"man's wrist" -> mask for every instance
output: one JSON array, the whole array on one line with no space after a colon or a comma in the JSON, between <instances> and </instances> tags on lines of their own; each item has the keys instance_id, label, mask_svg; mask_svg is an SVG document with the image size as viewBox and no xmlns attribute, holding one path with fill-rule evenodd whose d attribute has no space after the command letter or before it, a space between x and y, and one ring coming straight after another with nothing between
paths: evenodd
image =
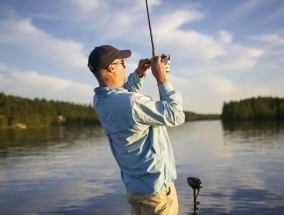
<instances>
[{"instance_id":1,"label":"man's wrist","mask_svg":"<svg viewBox=\"0 0 284 215\"><path fill-rule=\"evenodd\" d=\"M159 85L163 83L167 82L167 79L157 79L156 82L157 80L157 85Z\"/></svg>"},{"instance_id":2,"label":"man's wrist","mask_svg":"<svg viewBox=\"0 0 284 215\"><path fill-rule=\"evenodd\" d=\"M145 73L142 72L142 73L138 71L138 69L135 70L137 71L135 71L139 78L141 78L145 76Z\"/></svg>"}]
</instances>

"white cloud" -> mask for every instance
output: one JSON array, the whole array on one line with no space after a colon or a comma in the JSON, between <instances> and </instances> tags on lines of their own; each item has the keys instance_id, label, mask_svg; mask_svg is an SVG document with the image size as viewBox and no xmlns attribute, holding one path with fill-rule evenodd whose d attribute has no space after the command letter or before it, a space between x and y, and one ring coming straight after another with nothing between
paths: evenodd
<instances>
[{"instance_id":1,"label":"white cloud","mask_svg":"<svg viewBox=\"0 0 284 215\"><path fill-rule=\"evenodd\" d=\"M261 7L263 7L266 2L267 4L267 1L263 0L251 0L249 1L242 1L245 2L241 4L237 7L233 9L235 10L230 11L229 15L226 17L224 18L227 19L234 19L243 18L247 16L254 11L260 8Z\"/></svg>"},{"instance_id":2,"label":"white cloud","mask_svg":"<svg viewBox=\"0 0 284 215\"><path fill-rule=\"evenodd\" d=\"M284 38L283 33L273 33L269 34L264 34L256 36L253 36L249 37L251 43L255 44L256 46L261 47L264 51L265 49L265 55L262 63L269 64L270 64L270 67L275 67L273 68L279 67L283 67L284 65L284 60L283 62L284 56ZM284 70L280 68L276 70Z\"/></svg>"},{"instance_id":3,"label":"white cloud","mask_svg":"<svg viewBox=\"0 0 284 215\"><path fill-rule=\"evenodd\" d=\"M230 44L233 40L233 35L226 31L220 31L219 34L220 39L219 37L219 39L221 43L228 44Z\"/></svg>"},{"instance_id":4,"label":"white cloud","mask_svg":"<svg viewBox=\"0 0 284 215\"><path fill-rule=\"evenodd\" d=\"M159 37L163 37L166 35L170 36L173 30L177 30L178 29L184 24L197 20L204 18L204 15L197 11L193 10L187 11L189 10L185 11L174 11L164 16L160 17L159 18L158 22L156 22L155 26L153 26L156 31L157 36Z\"/></svg>"},{"instance_id":5,"label":"white cloud","mask_svg":"<svg viewBox=\"0 0 284 215\"><path fill-rule=\"evenodd\" d=\"M252 68L256 65L259 59L263 54L263 50L258 48L247 47L241 44L235 43L233 35L229 32L225 31L220 31L216 37L192 30L182 30L178 28L182 23L186 23L186 19L183 19L177 16L177 19L171 18L170 33L168 32L167 25L159 25L158 28L159 36L160 40L158 42L167 50L171 50L176 57L185 64L189 65L190 67L195 66L199 68L204 68L208 67L208 72L217 71L224 71L229 72L243 70L248 70Z\"/></svg>"},{"instance_id":6,"label":"white cloud","mask_svg":"<svg viewBox=\"0 0 284 215\"><path fill-rule=\"evenodd\" d=\"M229 80L224 78L225 77L209 76L211 77L206 77L204 81L205 86L210 90L212 89L212 93L220 94L228 94L234 92L236 89L234 85L234 83L231 83L233 82Z\"/></svg>"},{"instance_id":7,"label":"white cloud","mask_svg":"<svg viewBox=\"0 0 284 215\"><path fill-rule=\"evenodd\" d=\"M283 3L281 7L277 7L276 10L267 17L266 16L265 22L272 22L276 21L277 22L279 20L283 20L284 14L284 8Z\"/></svg>"},{"instance_id":8,"label":"white cloud","mask_svg":"<svg viewBox=\"0 0 284 215\"><path fill-rule=\"evenodd\" d=\"M171 31L171 34L167 36L165 35L161 36L159 42L169 50L173 50L173 52L177 53L179 58L184 59L194 59L198 60L205 59L212 59L225 54L225 50L211 37L192 30L188 31L183 31L176 29ZM158 30L159 32L163 32L162 30Z\"/></svg>"},{"instance_id":9,"label":"white cloud","mask_svg":"<svg viewBox=\"0 0 284 215\"><path fill-rule=\"evenodd\" d=\"M0 64L0 90L7 94L16 95L20 95L24 97L35 98L35 97L40 98L52 99L65 101L69 101L88 104L92 102L93 90L92 92L93 87L86 84L81 84L64 79L39 74L39 72L33 71L23 71L13 68L8 67L4 64Z\"/></svg>"},{"instance_id":10,"label":"white cloud","mask_svg":"<svg viewBox=\"0 0 284 215\"><path fill-rule=\"evenodd\" d=\"M86 14L90 15L95 11L100 8L101 9L103 4L104 6L106 1L92 0L79 0L81 1L75 0L68 0L70 1L66 1L65 4L73 4L77 10L79 10L81 14L87 15Z\"/></svg>"},{"instance_id":11,"label":"white cloud","mask_svg":"<svg viewBox=\"0 0 284 215\"><path fill-rule=\"evenodd\" d=\"M263 42L268 43L272 45L279 46L284 46L284 37L279 36L281 35L275 34L264 34L266 35L261 35L256 37L252 37L252 39L258 40Z\"/></svg>"},{"instance_id":12,"label":"white cloud","mask_svg":"<svg viewBox=\"0 0 284 215\"><path fill-rule=\"evenodd\" d=\"M221 56L216 62L216 67L218 67L220 71L231 72L235 72L235 71L239 72L244 70L248 71L252 69L259 62L259 58L264 54L263 50L255 48L250 48L243 46L239 44L231 44L225 47L226 53L226 55Z\"/></svg>"},{"instance_id":13,"label":"white cloud","mask_svg":"<svg viewBox=\"0 0 284 215\"><path fill-rule=\"evenodd\" d=\"M29 55L33 55L37 59L46 59L51 62L52 61L58 64L62 64L68 68L85 69L86 65L86 57L83 52L83 44L72 40L65 40L57 38L50 34L42 30L37 28L33 25L29 19L24 19L13 17L14 18L5 19L0 21L0 44L9 45L14 51L15 49L15 54L20 50Z\"/></svg>"},{"instance_id":14,"label":"white cloud","mask_svg":"<svg viewBox=\"0 0 284 215\"><path fill-rule=\"evenodd\" d=\"M138 0L126 1L97 1L85 0L81 1L73 0L69 1L63 0L64 4L66 4L69 10L73 11L74 15L70 19L79 25L91 34L95 35L96 41L102 41L103 44L106 41L112 40L119 41L127 40L128 41L132 40L141 41L140 38L134 37L133 39L130 35L142 33L145 34L148 29L146 14L146 8L145 1ZM152 11L154 7L155 7L161 4L161 0L152 0L148 2L149 10Z\"/></svg>"}]
</instances>

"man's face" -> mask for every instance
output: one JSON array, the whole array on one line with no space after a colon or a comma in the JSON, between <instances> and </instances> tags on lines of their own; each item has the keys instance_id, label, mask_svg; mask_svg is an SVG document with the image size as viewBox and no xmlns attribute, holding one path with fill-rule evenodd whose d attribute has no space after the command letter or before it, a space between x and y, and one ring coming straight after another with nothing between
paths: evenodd
<instances>
[{"instance_id":1,"label":"man's face","mask_svg":"<svg viewBox=\"0 0 284 215\"><path fill-rule=\"evenodd\" d=\"M121 82L121 87L125 81L126 77L125 70L126 67L124 63L124 59L116 59L111 65L113 66L116 74L117 79Z\"/></svg>"}]
</instances>

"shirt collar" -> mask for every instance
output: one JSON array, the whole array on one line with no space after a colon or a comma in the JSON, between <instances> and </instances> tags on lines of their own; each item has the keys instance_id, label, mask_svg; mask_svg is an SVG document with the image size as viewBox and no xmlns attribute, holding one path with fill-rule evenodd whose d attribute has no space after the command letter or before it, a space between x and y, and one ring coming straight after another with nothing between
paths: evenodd
<instances>
[{"instance_id":1,"label":"shirt collar","mask_svg":"<svg viewBox=\"0 0 284 215\"><path fill-rule=\"evenodd\" d=\"M94 89L95 94L98 95L108 95L115 92L119 92L126 91L126 89L122 87L98 87Z\"/></svg>"}]
</instances>

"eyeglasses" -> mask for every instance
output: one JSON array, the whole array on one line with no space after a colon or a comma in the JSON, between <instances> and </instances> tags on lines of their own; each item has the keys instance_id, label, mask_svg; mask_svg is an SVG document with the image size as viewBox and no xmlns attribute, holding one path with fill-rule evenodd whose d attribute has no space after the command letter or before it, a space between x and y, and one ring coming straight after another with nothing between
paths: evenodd
<instances>
[{"instance_id":1,"label":"eyeglasses","mask_svg":"<svg viewBox=\"0 0 284 215\"><path fill-rule=\"evenodd\" d=\"M113 63L110 64L112 65L116 65L123 64L121 65L125 66L125 63L123 59L122 61Z\"/></svg>"}]
</instances>

